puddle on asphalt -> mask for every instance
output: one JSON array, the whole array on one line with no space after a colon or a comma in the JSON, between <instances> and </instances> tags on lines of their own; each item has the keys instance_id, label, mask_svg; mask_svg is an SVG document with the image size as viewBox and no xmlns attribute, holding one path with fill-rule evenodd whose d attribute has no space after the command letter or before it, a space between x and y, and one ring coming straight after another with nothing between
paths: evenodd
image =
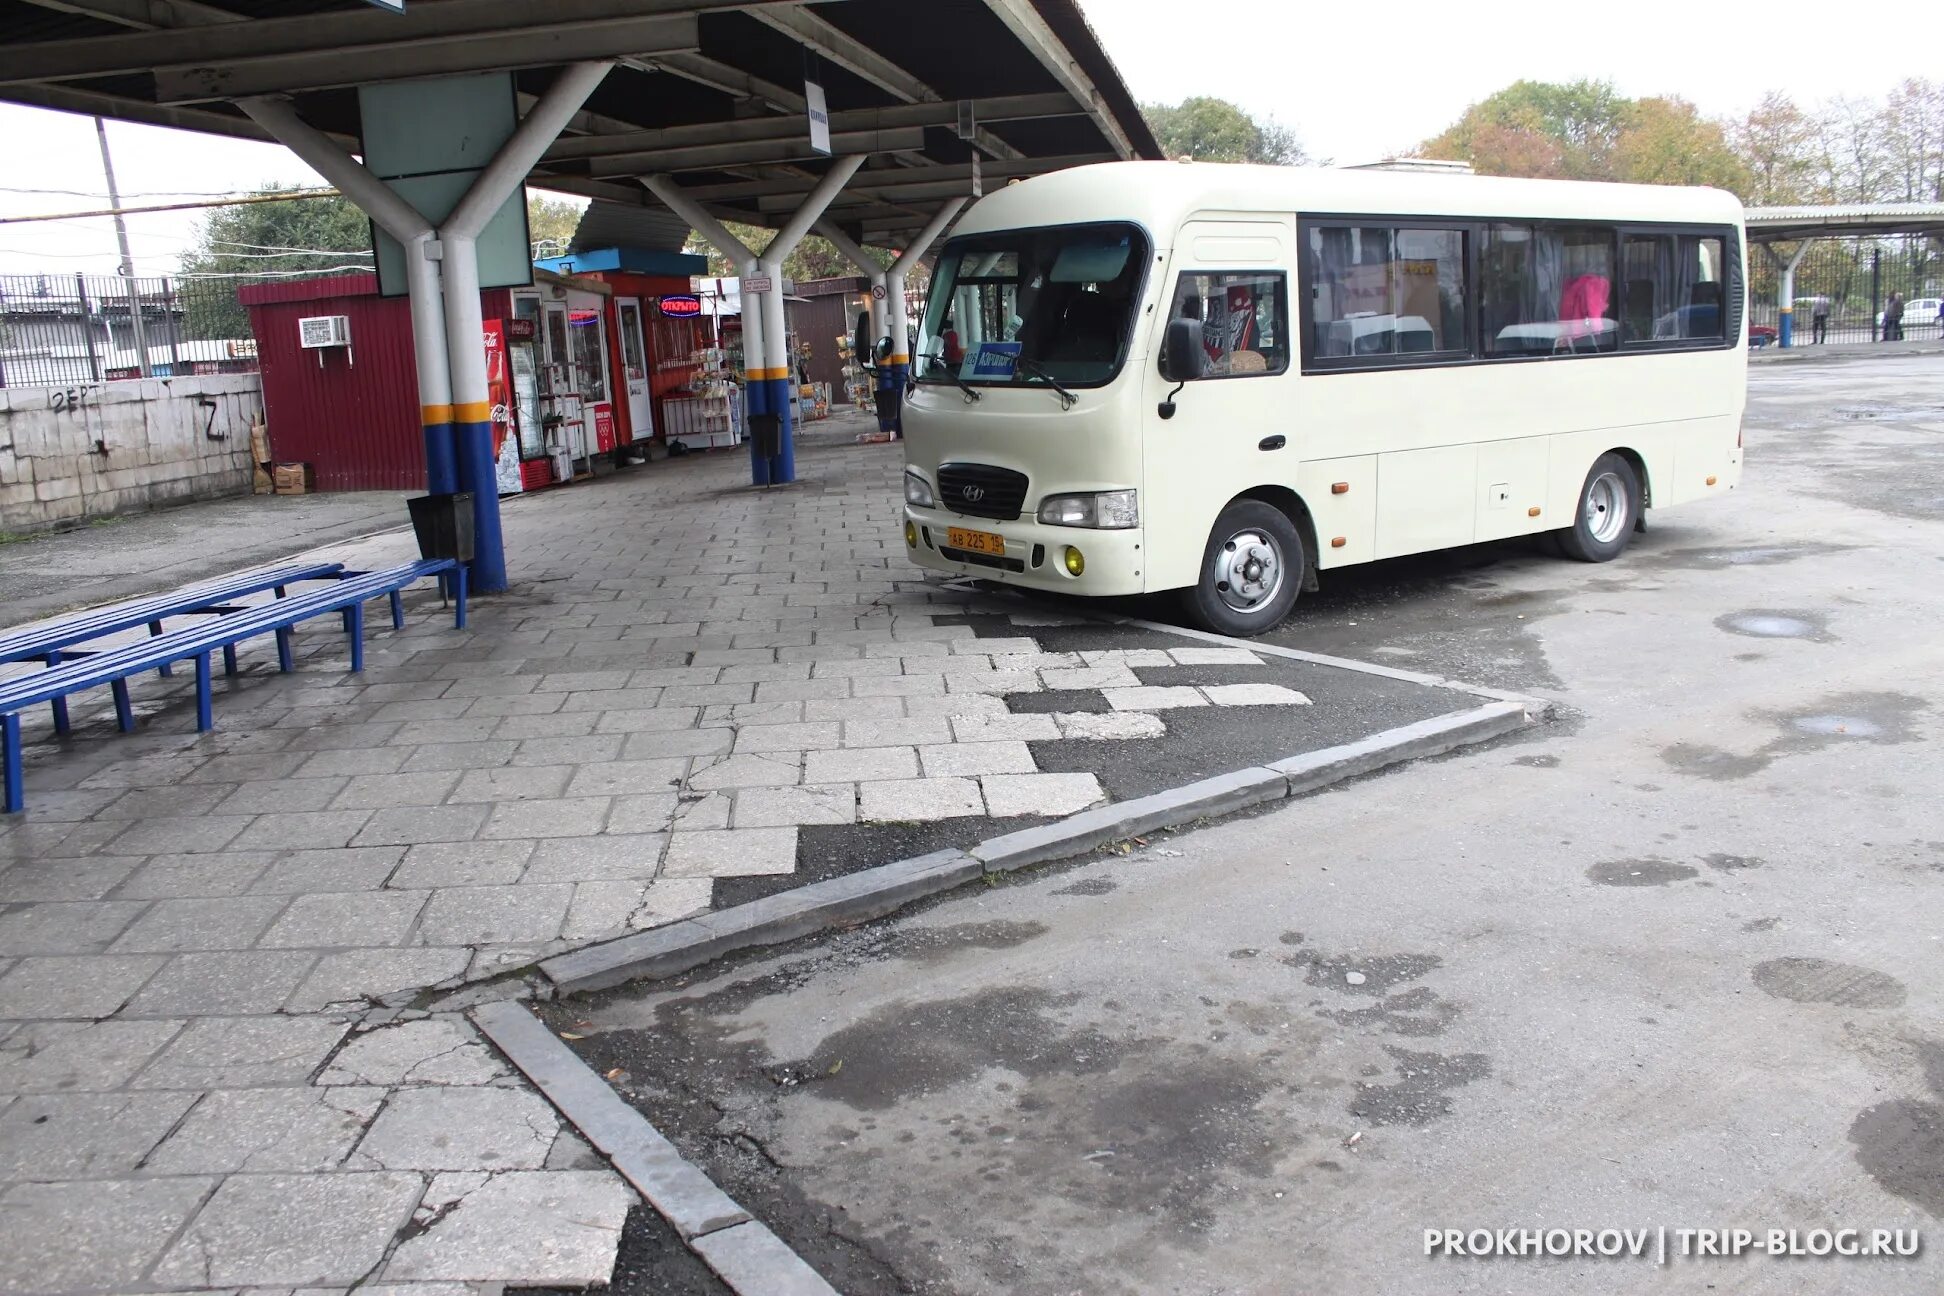
<instances>
[{"instance_id":1,"label":"puddle on asphalt","mask_svg":"<svg viewBox=\"0 0 1944 1296\"><path fill-rule=\"evenodd\" d=\"M1724 614L1714 621L1717 628L1732 634L1761 638L1786 638L1828 642L1834 639L1826 631L1827 617L1817 613L1797 611L1747 610Z\"/></svg>"},{"instance_id":2,"label":"puddle on asphalt","mask_svg":"<svg viewBox=\"0 0 1944 1296\"><path fill-rule=\"evenodd\" d=\"M1859 741L1888 746L1917 741L1918 734L1913 717L1930 707L1926 699L1914 695L1890 693L1853 693L1829 697L1803 711L1788 713L1758 713L1756 717L1776 725L1778 734L1752 752L1738 753L1706 745L1678 743L1662 749L1660 755L1668 765L1683 773L1718 781L1738 780L1763 771L1780 755L1817 750L1830 744Z\"/></svg>"},{"instance_id":3,"label":"puddle on asphalt","mask_svg":"<svg viewBox=\"0 0 1944 1296\"><path fill-rule=\"evenodd\" d=\"M1796 717L1790 722L1793 727L1807 734L1834 737L1873 738L1881 736L1883 731L1881 726L1870 720L1855 716L1821 714Z\"/></svg>"}]
</instances>

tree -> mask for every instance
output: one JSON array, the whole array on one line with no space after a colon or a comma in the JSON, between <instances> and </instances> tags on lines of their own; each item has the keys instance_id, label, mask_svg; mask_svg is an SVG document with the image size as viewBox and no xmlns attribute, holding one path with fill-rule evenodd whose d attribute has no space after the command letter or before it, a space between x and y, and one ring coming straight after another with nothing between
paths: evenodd
<instances>
[{"instance_id":1,"label":"tree","mask_svg":"<svg viewBox=\"0 0 1944 1296\"><path fill-rule=\"evenodd\" d=\"M1309 160L1293 132L1273 119L1257 120L1228 100L1198 95L1175 105L1149 104L1142 108L1166 156L1216 162L1239 162L1299 165Z\"/></svg>"},{"instance_id":2,"label":"tree","mask_svg":"<svg viewBox=\"0 0 1944 1296\"><path fill-rule=\"evenodd\" d=\"M1607 82L1586 81L1558 84L1522 80L1469 107L1456 123L1423 144L1418 152L1424 157L1467 161L1482 174L1575 179L1613 179L1612 153L1622 133L1630 103Z\"/></svg>"},{"instance_id":3,"label":"tree","mask_svg":"<svg viewBox=\"0 0 1944 1296\"><path fill-rule=\"evenodd\" d=\"M579 226L586 205L566 199L551 198L528 191L527 198L529 236L533 246L533 254L536 259L565 255Z\"/></svg>"},{"instance_id":4,"label":"tree","mask_svg":"<svg viewBox=\"0 0 1944 1296\"><path fill-rule=\"evenodd\" d=\"M1750 169L1731 147L1722 123L1702 118L1694 105L1677 97L1654 97L1631 102L1621 115L1622 126L1610 152L1614 178L1632 183L1715 186L1743 195L1750 189Z\"/></svg>"},{"instance_id":5,"label":"tree","mask_svg":"<svg viewBox=\"0 0 1944 1296\"><path fill-rule=\"evenodd\" d=\"M1884 198L1893 201L1944 201L1944 85L1911 78L1890 92L1880 117L1885 159Z\"/></svg>"},{"instance_id":6,"label":"tree","mask_svg":"<svg viewBox=\"0 0 1944 1296\"><path fill-rule=\"evenodd\" d=\"M291 277L298 274L371 267L370 227L367 217L345 198L324 197L213 208L200 227L194 245L179 263L189 338L238 338L250 336L247 314L237 300L235 286L248 280ZM267 185L252 196L271 196L292 191L297 186Z\"/></svg>"},{"instance_id":7,"label":"tree","mask_svg":"<svg viewBox=\"0 0 1944 1296\"><path fill-rule=\"evenodd\" d=\"M1730 144L1749 174L1744 200L1754 206L1790 205L1818 201L1825 195L1817 126L1786 94L1771 92L1739 123L1729 130Z\"/></svg>"}]
</instances>

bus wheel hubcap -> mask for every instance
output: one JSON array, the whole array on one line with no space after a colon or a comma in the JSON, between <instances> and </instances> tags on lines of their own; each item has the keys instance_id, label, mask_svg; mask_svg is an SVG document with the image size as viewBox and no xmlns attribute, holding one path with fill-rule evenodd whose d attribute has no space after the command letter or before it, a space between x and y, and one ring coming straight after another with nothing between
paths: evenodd
<instances>
[{"instance_id":1,"label":"bus wheel hubcap","mask_svg":"<svg viewBox=\"0 0 1944 1296\"><path fill-rule=\"evenodd\" d=\"M1246 531L1230 537L1216 554L1213 575L1218 595L1226 606L1237 612L1253 612L1272 600L1279 589L1283 578L1283 567L1274 542L1259 532Z\"/></svg>"},{"instance_id":2,"label":"bus wheel hubcap","mask_svg":"<svg viewBox=\"0 0 1944 1296\"><path fill-rule=\"evenodd\" d=\"M1626 493L1616 474L1605 473L1595 480L1588 489L1584 509L1584 524L1587 531L1596 542L1603 544L1610 543L1621 534L1627 522L1627 504Z\"/></svg>"}]
</instances>

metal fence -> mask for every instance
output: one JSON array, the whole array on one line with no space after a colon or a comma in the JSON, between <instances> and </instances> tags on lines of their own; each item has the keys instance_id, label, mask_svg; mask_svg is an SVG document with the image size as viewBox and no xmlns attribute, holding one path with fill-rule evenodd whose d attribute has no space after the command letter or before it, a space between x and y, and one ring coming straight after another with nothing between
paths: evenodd
<instances>
[{"instance_id":1,"label":"metal fence","mask_svg":"<svg viewBox=\"0 0 1944 1296\"><path fill-rule=\"evenodd\" d=\"M1944 242L1915 236L1884 239L1854 238L1820 240L1811 246L1795 273L1792 334L1795 345L1881 341L1883 334L1883 312L1892 293L1900 293L1906 305L1902 328L1905 338L1939 338L1939 299L1944 297ZM1777 298L1781 268L1775 254L1760 248L1750 250L1750 324L1758 329L1776 327L1779 317ZM1826 320L1819 330L1816 320L1819 299L1826 309Z\"/></svg>"},{"instance_id":2,"label":"metal fence","mask_svg":"<svg viewBox=\"0 0 1944 1296\"><path fill-rule=\"evenodd\" d=\"M0 387L57 386L141 377L255 371L258 357L247 313L236 297L240 280L225 278L135 278L52 273L0 276Z\"/></svg>"}]
</instances>

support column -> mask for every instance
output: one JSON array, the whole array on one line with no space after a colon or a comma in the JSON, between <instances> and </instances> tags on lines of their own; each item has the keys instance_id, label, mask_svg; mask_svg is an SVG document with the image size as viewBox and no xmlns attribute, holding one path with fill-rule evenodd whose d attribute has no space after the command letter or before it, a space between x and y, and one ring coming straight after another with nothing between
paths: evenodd
<instances>
[{"instance_id":1,"label":"support column","mask_svg":"<svg viewBox=\"0 0 1944 1296\"><path fill-rule=\"evenodd\" d=\"M788 257L865 160L863 154L837 158L794 215L780 229L763 254L765 273L773 280L774 290L764 301L762 313L765 348L765 384L769 413L777 420L776 452L767 459L767 483L781 485L795 480L792 405L794 358L790 355L783 285L783 266Z\"/></svg>"},{"instance_id":2,"label":"support column","mask_svg":"<svg viewBox=\"0 0 1944 1296\"><path fill-rule=\"evenodd\" d=\"M888 363L890 388L896 393L892 431L897 436L902 437L902 403L910 381L910 357L906 317L905 276L920 260L943 231L967 204L969 198L961 197L947 202L898 256L886 274L886 314L891 336L891 355Z\"/></svg>"},{"instance_id":3,"label":"support column","mask_svg":"<svg viewBox=\"0 0 1944 1296\"><path fill-rule=\"evenodd\" d=\"M873 340L887 336L886 320L889 295L886 270L834 222L819 219L814 229L868 278L872 289L869 308L870 336ZM893 436L895 429L895 408L888 399L880 397L877 401L878 432L885 437ZM859 356L858 361L871 367L876 392L890 392L891 386L888 366L877 365L875 355Z\"/></svg>"},{"instance_id":4,"label":"support column","mask_svg":"<svg viewBox=\"0 0 1944 1296\"><path fill-rule=\"evenodd\" d=\"M770 461L761 444L764 422L773 412L768 384L765 305L770 293L751 293L746 286L766 269L752 253L738 267L742 289L740 299L743 347L744 397L744 426L749 445L752 485L771 485Z\"/></svg>"},{"instance_id":5,"label":"support column","mask_svg":"<svg viewBox=\"0 0 1944 1296\"><path fill-rule=\"evenodd\" d=\"M404 244L406 269L427 471L427 491L431 494L451 494L459 490L453 426L452 391L441 297L441 266L432 256L441 248L430 230Z\"/></svg>"},{"instance_id":6,"label":"support column","mask_svg":"<svg viewBox=\"0 0 1944 1296\"><path fill-rule=\"evenodd\" d=\"M1814 240L1804 240L1783 266L1780 279L1778 309L1778 346L1785 348L1793 346L1792 310L1793 306L1795 273Z\"/></svg>"},{"instance_id":7,"label":"support column","mask_svg":"<svg viewBox=\"0 0 1944 1296\"><path fill-rule=\"evenodd\" d=\"M766 415L769 409L763 374L767 367L764 348L762 296L743 291L741 300L744 346L744 403L745 429L750 435L752 485L770 485L769 460L759 450L754 432L757 417ZM641 183L736 267L741 283L746 284L761 272L758 257L665 175L642 177Z\"/></svg>"},{"instance_id":8,"label":"support column","mask_svg":"<svg viewBox=\"0 0 1944 1296\"><path fill-rule=\"evenodd\" d=\"M472 494L475 556L468 579L473 592L492 593L507 588L506 562L501 528L496 461L493 454L490 392L487 381L476 241L490 220L522 187L527 176L612 67L610 62L588 62L567 66L534 105L458 202L439 230L445 295L445 321L458 487Z\"/></svg>"}]
</instances>

